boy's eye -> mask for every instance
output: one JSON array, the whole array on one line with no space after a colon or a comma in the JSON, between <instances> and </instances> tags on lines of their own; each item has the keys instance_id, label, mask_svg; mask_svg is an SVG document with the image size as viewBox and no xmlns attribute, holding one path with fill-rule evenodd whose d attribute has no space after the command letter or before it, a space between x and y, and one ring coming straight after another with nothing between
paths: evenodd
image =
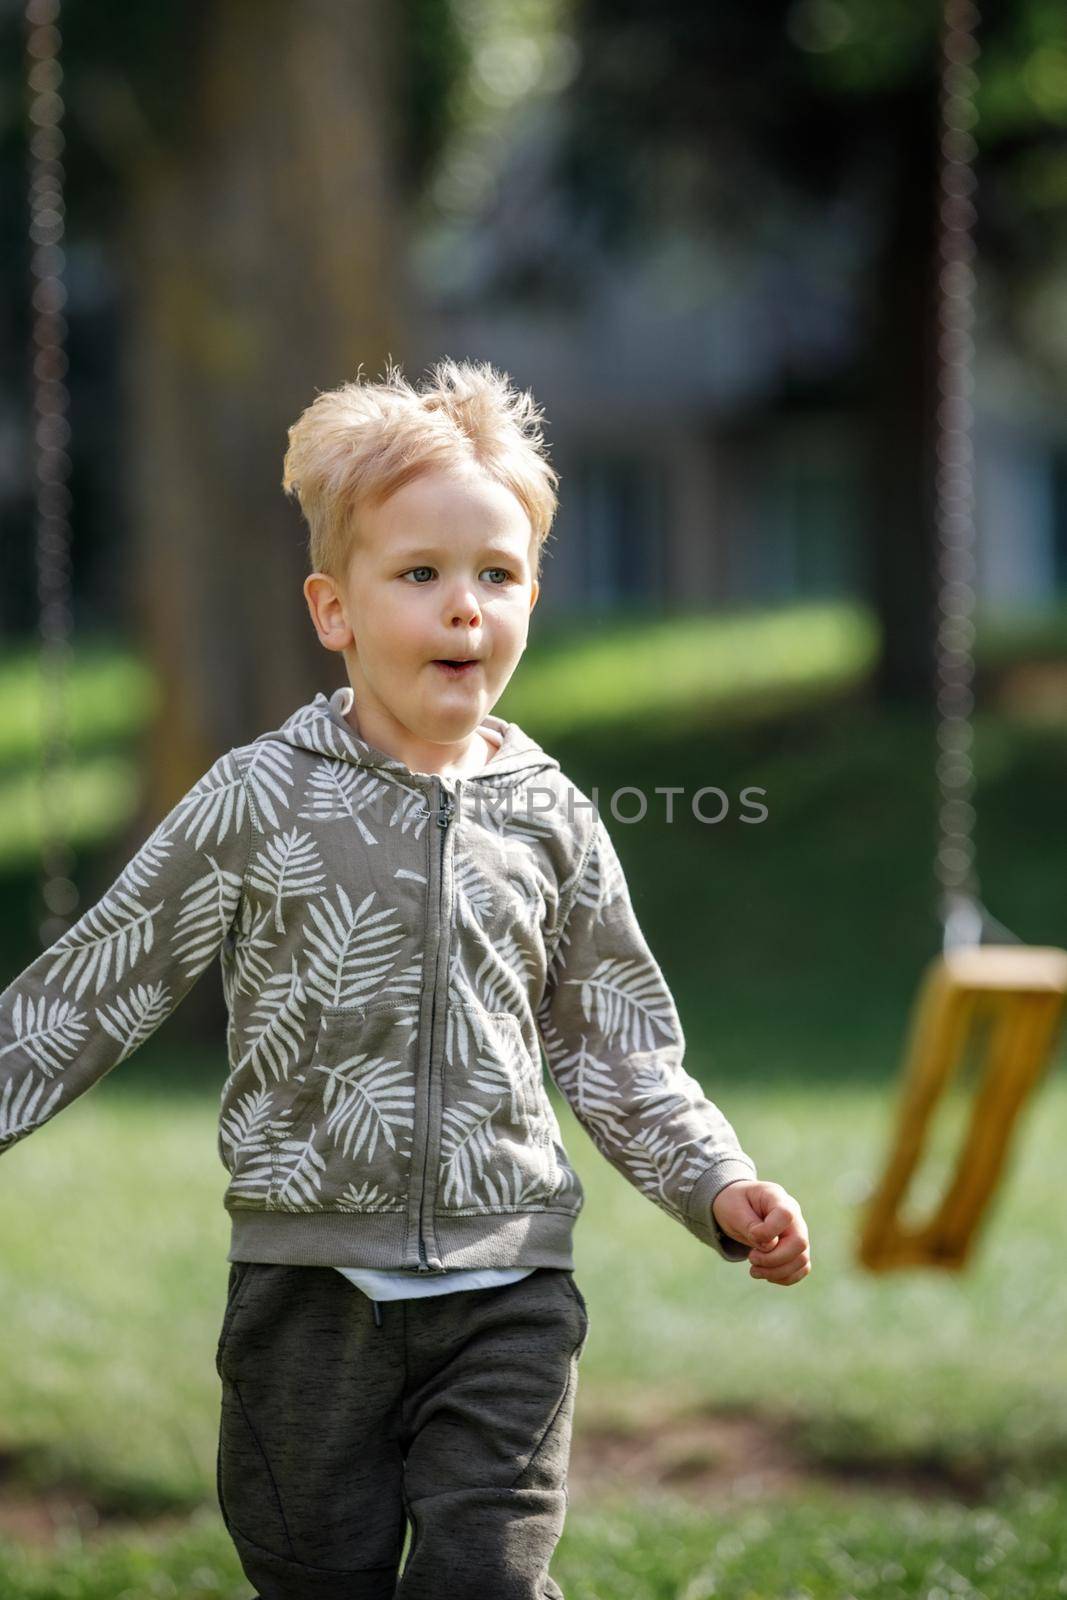
<instances>
[{"instance_id":1,"label":"boy's eye","mask_svg":"<svg viewBox=\"0 0 1067 1600\"><path fill-rule=\"evenodd\" d=\"M434 569L429 566L422 566L410 569L402 575L405 577L413 576L421 573L433 573ZM493 567L482 570L486 572L500 574L502 582L506 582L509 579L510 575L507 569ZM417 584L420 581L416 579Z\"/></svg>"}]
</instances>

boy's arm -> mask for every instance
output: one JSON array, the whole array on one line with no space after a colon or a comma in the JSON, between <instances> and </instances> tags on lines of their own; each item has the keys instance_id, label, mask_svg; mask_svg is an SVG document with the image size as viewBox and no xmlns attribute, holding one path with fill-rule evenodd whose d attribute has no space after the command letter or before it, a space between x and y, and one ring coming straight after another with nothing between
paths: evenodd
<instances>
[{"instance_id":1,"label":"boy's arm","mask_svg":"<svg viewBox=\"0 0 1067 1600\"><path fill-rule=\"evenodd\" d=\"M711 1201L728 1182L757 1177L755 1165L741 1148L730 1122L683 1067L685 1041L673 998L637 922L619 859L600 816L576 880L537 1017L550 1073L602 1154L641 1192L729 1261L746 1260L750 1247L722 1232L711 1211Z\"/></svg>"},{"instance_id":2,"label":"boy's arm","mask_svg":"<svg viewBox=\"0 0 1067 1600\"><path fill-rule=\"evenodd\" d=\"M0 994L0 1153L50 1119L140 1046L176 1007L218 951L236 915L251 844L251 816L238 756L232 751L218 759L161 822L104 895L71 928L42 953Z\"/></svg>"}]
</instances>

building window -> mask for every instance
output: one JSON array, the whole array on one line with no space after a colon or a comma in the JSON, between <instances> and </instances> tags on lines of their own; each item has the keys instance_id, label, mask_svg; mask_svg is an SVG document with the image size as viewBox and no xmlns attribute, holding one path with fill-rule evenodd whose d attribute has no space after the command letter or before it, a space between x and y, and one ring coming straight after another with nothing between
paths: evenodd
<instances>
[{"instance_id":1,"label":"building window","mask_svg":"<svg viewBox=\"0 0 1067 1600\"><path fill-rule=\"evenodd\" d=\"M597 455L578 462L570 483L571 505L583 555L579 570L582 599L596 609L610 609L638 603L658 608L664 599L666 562L665 482L661 465L656 461L632 460L615 455Z\"/></svg>"},{"instance_id":2,"label":"building window","mask_svg":"<svg viewBox=\"0 0 1067 1600\"><path fill-rule=\"evenodd\" d=\"M748 531L735 553L739 592L754 600L824 599L856 595L864 591L864 542L856 452L845 428L827 422L784 428L762 439L750 455L745 476L750 503L744 510Z\"/></svg>"}]
</instances>

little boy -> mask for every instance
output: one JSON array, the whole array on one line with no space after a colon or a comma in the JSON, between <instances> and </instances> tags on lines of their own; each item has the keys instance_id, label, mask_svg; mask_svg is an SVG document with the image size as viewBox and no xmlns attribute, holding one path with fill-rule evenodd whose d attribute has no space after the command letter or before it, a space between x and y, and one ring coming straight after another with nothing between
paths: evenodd
<instances>
[{"instance_id":1,"label":"little boy","mask_svg":"<svg viewBox=\"0 0 1067 1600\"><path fill-rule=\"evenodd\" d=\"M683 1068L684 1038L672 997L638 926L612 839L593 805L522 729L491 714L523 652L556 497L533 399L487 365L441 361L418 392L391 366L384 381L321 393L290 430L283 482L308 519L312 571L303 588L320 643L344 657L349 685L298 708L280 727L222 755L167 815L102 899L0 995L0 1150L39 1127L140 1046L218 954L228 1012L229 1074L221 1092L218 1152L229 1175L230 1281L215 1361L222 1384L217 1494L244 1570L262 1600L562 1600L547 1567L562 1531L577 1368L590 1323L573 1271L572 1232L584 1198L543 1083L541 1058L601 1153L642 1193L720 1255L779 1285L798 1282L811 1268L801 1210L780 1185L759 1181L729 1122Z\"/></svg>"}]
</instances>

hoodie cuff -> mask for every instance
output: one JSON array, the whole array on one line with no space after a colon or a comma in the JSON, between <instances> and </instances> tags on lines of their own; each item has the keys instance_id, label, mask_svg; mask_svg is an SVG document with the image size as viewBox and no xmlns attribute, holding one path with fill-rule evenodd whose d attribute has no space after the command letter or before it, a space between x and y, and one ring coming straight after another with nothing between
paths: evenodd
<instances>
[{"instance_id":1,"label":"hoodie cuff","mask_svg":"<svg viewBox=\"0 0 1067 1600\"><path fill-rule=\"evenodd\" d=\"M723 1158L699 1176L688 1196L686 1225L697 1237L717 1250L727 1261L738 1262L747 1259L751 1246L724 1233L715 1219L711 1209L712 1202L719 1192L731 1182L741 1180L754 1180L757 1176L755 1165L746 1155L738 1154Z\"/></svg>"}]
</instances>

